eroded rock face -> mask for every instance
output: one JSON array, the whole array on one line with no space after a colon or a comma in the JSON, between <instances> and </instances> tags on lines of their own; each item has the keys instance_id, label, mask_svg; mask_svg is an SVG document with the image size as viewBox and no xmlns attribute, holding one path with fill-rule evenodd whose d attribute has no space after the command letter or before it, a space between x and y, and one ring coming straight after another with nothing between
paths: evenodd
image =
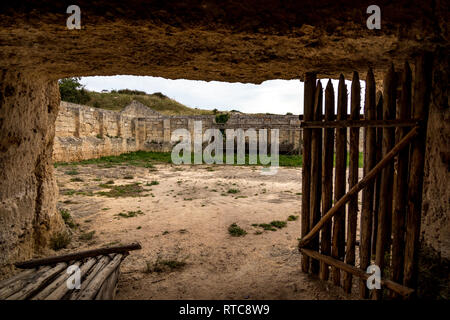
<instances>
[{"instance_id":1,"label":"eroded rock face","mask_svg":"<svg viewBox=\"0 0 450 320\"><path fill-rule=\"evenodd\" d=\"M280 2L273 0L214 1L210 0L148 1L96 1L94 5L87 0L76 1L81 9L81 30L67 30L66 25L68 2L47 1L30 1L26 6L19 3L12 4L0 11L0 68L14 68L21 71L30 70L44 74L53 79L74 76L129 74L191 79L257 83L270 79L285 79L302 78L305 71L317 71L320 77L338 77L342 71L349 79L354 70L366 72L368 65L374 68L378 79L382 78L380 73L392 60L399 66L418 49L433 49L447 37L447 1L433 1L410 0L390 1L382 0L375 2L381 9L381 30L369 30L366 25L368 7L373 1L332 0L312 1L293 0Z\"/></svg>"},{"instance_id":2,"label":"eroded rock face","mask_svg":"<svg viewBox=\"0 0 450 320\"><path fill-rule=\"evenodd\" d=\"M52 232L56 232L63 226L61 217L56 213L57 187L53 176L52 155L54 132L54 124L58 110L59 102L59 91L56 82L47 80L33 74L14 73L5 71L0 74L0 215L0 271L5 268L7 262L30 257L35 249L44 247Z\"/></svg>"},{"instance_id":3,"label":"eroded rock face","mask_svg":"<svg viewBox=\"0 0 450 320\"><path fill-rule=\"evenodd\" d=\"M442 258L450 261L450 109L448 103L449 60L448 51L437 51L434 58L433 82L428 123L423 200L422 225L421 224L422 235L422 239L425 245L432 248Z\"/></svg>"}]
</instances>

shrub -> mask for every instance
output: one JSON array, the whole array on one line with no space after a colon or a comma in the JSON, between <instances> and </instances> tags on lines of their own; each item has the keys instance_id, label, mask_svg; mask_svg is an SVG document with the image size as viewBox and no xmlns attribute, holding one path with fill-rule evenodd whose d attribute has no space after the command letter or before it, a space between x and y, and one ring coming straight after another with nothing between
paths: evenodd
<instances>
[{"instance_id":1,"label":"shrub","mask_svg":"<svg viewBox=\"0 0 450 320\"><path fill-rule=\"evenodd\" d=\"M223 113L221 114L217 114L215 118L216 123L225 123L227 122L229 118L229 114L227 113Z\"/></svg>"},{"instance_id":2,"label":"shrub","mask_svg":"<svg viewBox=\"0 0 450 320\"><path fill-rule=\"evenodd\" d=\"M247 233L244 229L240 228L236 223L234 223L230 225L228 229L229 234L234 237L245 236Z\"/></svg>"},{"instance_id":3,"label":"shrub","mask_svg":"<svg viewBox=\"0 0 450 320\"><path fill-rule=\"evenodd\" d=\"M71 236L66 232L61 232L53 235L50 239L50 247L54 250L56 251L67 247L71 240Z\"/></svg>"},{"instance_id":4,"label":"shrub","mask_svg":"<svg viewBox=\"0 0 450 320\"><path fill-rule=\"evenodd\" d=\"M158 259L155 263L147 262L145 272L147 273L151 273L155 272L160 273L165 272L169 272L183 268L186 264L187 263L183 261L173 260L160 260Z\"/></svg>"},{"instance_id":5,"label":"shrub","mask_svg":"<svg viewBox=\"0 0 450 320\"><path fill-rule=\"evenodd\" d=\"M63 220L68 227L73 228L75 227L75 224L72 217L67 209L60 209L60 211L59 211Z\"/></svg>"}]
</instances>

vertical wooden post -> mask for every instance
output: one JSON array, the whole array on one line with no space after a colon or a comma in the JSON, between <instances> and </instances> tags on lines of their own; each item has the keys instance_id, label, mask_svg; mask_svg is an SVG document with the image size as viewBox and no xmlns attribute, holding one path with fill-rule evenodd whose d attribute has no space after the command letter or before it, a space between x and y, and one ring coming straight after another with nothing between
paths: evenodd
<instances>
[{"instance_id":1,"label":"vertical wooden post","mask_svg":"<svg viewBox=\"0 0 450 320\"><path fill-rule=\"evenodd\" d=\"M312 136L311 159L312 159L311 172L311 200L310 223L310 229L312 229L319 221L321 217L320 209L321 201L321 178L322 162L321 164L322 156L322 128L313 129ZM322 121L322 86L320 81L318 81L315 94L314 113L313 120L318 121ZM311 273L318 274L319 270L319 261L311 258ZM318 252L319 250L319 234L310 242L310 248Z\"/></svg>"},{"instance_id":2,"label":"vertical wooden post","mask_svg":"<svg viewBox=\"0 0 450 320\"><path fill-rule=\"evenodd\" d=\"M370 184L363 190L362 199L362 209L360 227L360 268L365 272L370 263L371 252L372 230L374 199L374 184ZM369 69L366 78L365 103L365 117L369 120L376 120L376 86L374 76L372 69ZM365 128L364 175L372 169L376 163L376 128ZM366 281L362 280L360 283L360 297L364 299L368 298L368 290L366 285Z\"/></svg>"},{"instance_id":3,"label":"vertical wooden post","mask_svg":"<svg viewBox=\"0 0 450 320\"><path fill-rule=\"evenodd\" d=\"M409 146L399 152L397 166L396 185L393 216L392 223L392 280L400 284L403 279L403 268L404 246L406 211L409 162ZM398 119L403 120L409 119L411 115L411 85L412 79L411 70L409 65L406 61L404 67L401 82L401 96L399 102L398 115ZM408 133L408 128L400 127L398 130L398 142Z\"/></svg>"},{"instance_id":4,"label":"vertical wooden post","mask_svg":"<svg viewBox=\"0 0 450 320\"><path fill-rule=\"evenodd\" d=\"M407 287L415 288L417 281L417 265L422 205L422 196L425 154L427 124L431 90L432 55L427 53L417 58L415 64L413 112L413 117L422 119L423 123L419 135L413 142L411 146L411 157L410 174L408 190L408 199L406 223L406 230L405 257L403 282Z\"/></svg>"},{"instance_id":5,"label":"vertical wooden post","mask_svg":"<svg viewBox=\"0 0 450 320\"><path fill-rule=\"evenodd\" d=\"M358 193L348 202L348 218L347 235L345 261L347 264L354 265L355 263L355 251L357 226L358 208ZM360 128L350 128L350 141L349 164L349 178L348 182L349 190L358 183L359 157L359 134ZM350 116L352 120L359 120L360 112L360 85L358 72L354 71L351 88L351 112ZM344 291L350 294L352 285L352 274L347 272L344 275Z\"/></svg>"},{"instance_id":6,"label":"vertical wooden post","mask_svg":"<svg viewBox=\"0 0 450 320\"><path fill-rule=\"evenodd\" d=\"M325 214L332 207L333 185L333 169L334 147L334 128L330 128L324 131L323 159L322 176L322 214ZM325 94L325 121L331 121L335 120L334 99L334 89L331 80L329 80L326 87ZM331 221L328 221L322 230L320 248L323 255L331 256ZM326 281L329 277L329 266L324 262L320 262L320 279Z\"/></svg>"},{"instance_id":7,"label":"vertical wooden post","mask_svg":"<svg viewBox=\"0 0 450 320\"><path fill-rule=\"evenodd\" d=\"M380 203L378 219L378 225L376 251L376 265L380 268L382 275L385 268L385 255L390 252L392 213L392 204L393 196L392 192L394 168L393 162L384 168L381 174L380 193ZM385 76L383 84L383 120L391 120L395 118L396 110L396 79L394 67L392 64ZM383 128L383 140L382 151L383 157L391 150L395 143L395 128ZM374 298L379 299L383 296L381 290L375 290Z\"/></svg>"},{"instance_id":8,"label":"vertical wooden post","mask_svg":"<svg viewBox=\"0 0 450 320\"><path fill-rule=\"evenodd\" d=\"M301 236L303 237L308 233L310 225L310 195L311 173L311 129L304 128L303 133L303 148L302 171L302 194L301 229ZM305 73L304 92L304 121L310 121L313 119L314 99L316 83L316 73ZM301 264L302 271L306 273L309 271L309 257L303 253Z\"/></svg>"},{"instance_id":9,"label":"vertical wooden post","mask_svg":"<svg viewBox=\"0 0 450 320\"><path fill-rule=\"evenodd\" d=\"M376 180L375 186L374 209L373 219L372 236L372 255L375 256L376 252L376 246L378 225L378 221L380 198L380 194L381 174L379 174ZM380 161L382 157L382 147L383 131L382 127L376 129L376 164ZM377 120L383 120L383 98L382 94L379 90L377 93L377 97L376 114Z\"/></svg>"},{"instance_id":10,"label":"vertical wooden post","mask_svg":"<svg viewBox=\"0 0 450 320\"><path fill-rule=\"evenodd\" d=\"M347 147L347 128L338 128L336 136L336 149L335 172L335 189L334 198L336 203L346 192L346 169ZM341 260L343 260L345 252L345 206L335 215L334 220L332 240L332 257ZM347 91L344 77L341 73L339 80L337 110L337 120L346 120L347 116ZM335 285L340 285L340 271L337 267L332 267L332 280Z\"/></svg>"}]
</instances>

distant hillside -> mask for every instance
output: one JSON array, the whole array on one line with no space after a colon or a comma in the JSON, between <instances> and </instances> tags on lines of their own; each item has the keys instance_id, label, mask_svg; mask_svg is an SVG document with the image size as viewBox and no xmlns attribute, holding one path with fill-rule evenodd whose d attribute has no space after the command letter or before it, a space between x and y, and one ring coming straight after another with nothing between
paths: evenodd
<instances>
[{"instance_id":1,"label":"distant hillside","mask_svg":"<svg viewBox=\"0 0 450 320\"><path fill-rule=\"evenodd\" d=\"M186 106L160 93L148 94L139 91L127 90L112 91L112 92L103 93L85 90L89 97L89 101L84 104L94 107L108 110L121 111L126 106L130 104L132 100L136 100L154 110L166 115L206 115L215 114L210 110L194 109Z\"/></svg>"}]
</instances>

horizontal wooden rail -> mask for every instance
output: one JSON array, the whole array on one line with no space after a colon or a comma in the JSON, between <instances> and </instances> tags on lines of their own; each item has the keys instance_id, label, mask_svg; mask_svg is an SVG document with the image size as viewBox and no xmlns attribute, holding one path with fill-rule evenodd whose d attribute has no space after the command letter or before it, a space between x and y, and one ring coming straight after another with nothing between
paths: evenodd
<instances>
[{"instance_id":1,"label":"horizontal wooden rail","mask_svg":"<svg viewBox=\"0 0 450 320\"><path fill-rule=\"evenodd\" d=\"M354 266L345 263L332 257L321 254L316 251L304 248L300 248L300 252L314 259L316 259L325 263L352 274L366 281L370 276L369 274L358 268ZM386 280L380 279L380 284L385 287L399 294L404 297L410 296L414 291L413 289L409 288L397 283L390 280Z\"/></svg>"},{"instance_id":2,"label":"horizontal wooden rail","mask_svg":"<svg viewBox=\"0 0 450 320\"><path fill-rule=\"evenodd\" d=\"M74 260L78 260L90 257L94 257L100 255L105 255L113 253L126 253L129 251L142 249L140 243L132 243L127 245L126 245L101 248L89 250L73 253L63 255L44 258L35 259L22 262L15 263L15 267L23 269L28 269L43 265L48 265L55 264L61 262L66 262Z\"/></svg>"},{"instance_id":3,"label":"horizontal wooden rail","mask_svg":"<svg viewBox=\"0 0 450 320\"><path fill-rule=\"evenodd\" d=\"M305 247L318 233L323 226L355 195L369 184L373 180L377 177L378 173L392 161L394 157L414 139L419 132L419 127L414 127L403 139L396 144L374 168L367 173L368 174L355 185L340 199L335 204L309 232L309 233L300 240L298 244L299 248Z\"/></svg>"},{"instance_id":4,"label":"horizontal wooden rail","mask_svg":"<svg viewBox=\"0 0 450 320\"><path fill-rule=\"evenodd\" d=\"M396 119L394 120L348 120L326 121L305 121L300 124L300 128L333 128L366 127L412 127L420 125L420 119L416 119L400 120Z\"/></svg>"}]
</instances>

